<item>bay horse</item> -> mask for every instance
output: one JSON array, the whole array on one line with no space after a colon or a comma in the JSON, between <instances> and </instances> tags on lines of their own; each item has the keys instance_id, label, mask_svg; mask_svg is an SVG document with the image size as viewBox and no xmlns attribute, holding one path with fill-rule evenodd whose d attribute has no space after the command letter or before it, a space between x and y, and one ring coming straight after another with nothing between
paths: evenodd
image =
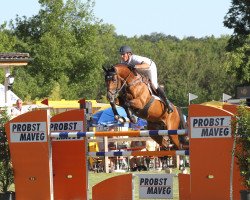
<instances>
[{"instance_id":1,"label":"bay horse","mask_svg":"<svg viewBox=\"0 0 250 200\"><path fill-rule=\"evenodd\" d=\"M122 121L122 119L117 112L116 105L122 106L126 110L127 115L131 122L135 122L135 118L133 114L147 121L147 126L148 130L175 130L182 127L180 114L176 107L174 106L173 112L169 114L163 101L154 95L149 86L149 81L142 75L135 70L137 69L130 69L130 67L125 64L117 64L112 67L108 69L103 67L105 74L105 79L107 90L107 97L110 102L114 115L116 119ZM151 136L152 139L156 141L159 145L165 149L169 148L169 143L168 139L170 139L174 145L174 149L181 149L181 147L178 135L170 135L169 137L157 136Z\"/></svg>"}]
</instances>

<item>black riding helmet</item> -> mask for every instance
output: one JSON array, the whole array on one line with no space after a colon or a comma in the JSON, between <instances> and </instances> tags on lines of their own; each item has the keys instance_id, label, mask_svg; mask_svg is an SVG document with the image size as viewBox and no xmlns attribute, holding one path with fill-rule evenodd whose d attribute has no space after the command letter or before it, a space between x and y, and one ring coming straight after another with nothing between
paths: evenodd
<instances>
[{"instance_id":1,"label":"black riding helmet","mask_svg":"<svg viewBox=\"0 0 250 200\"><path fill-rule=\"evenodd\" d=\"M121 46L119 50L119 52L121 55L127 53L132 53L132 49L128 46Z\"/></svg>"}]
</instances>

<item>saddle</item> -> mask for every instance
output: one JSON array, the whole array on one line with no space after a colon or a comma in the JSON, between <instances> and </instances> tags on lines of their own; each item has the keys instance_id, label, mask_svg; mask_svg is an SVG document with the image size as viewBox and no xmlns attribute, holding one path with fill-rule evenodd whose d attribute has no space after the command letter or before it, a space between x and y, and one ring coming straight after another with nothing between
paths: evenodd
<instances>
[{"instance_id":1,"label":"saddle","mask_svg":"<svg viewBox=\"0 0 250 200\"><path fill-rule=\"evenodd\" d=\"M143 74L142 74L135 69L134 68L134 72L135 72L141 75L142 79L142 82L146 84L152 96L153 95L159 97L159 100L160 98L158 95L156 88L154 87L150 79Z\"/></svg>"},{"instance_id":2,"label":"saddle","mask_svg":"<svg viewBox=\"0 0 250 200\"><path fill-rule=\"evenodd\" d=\"M152 83L151 80L146 77L145 77L147 80L147 82L145 82L149 90L151 95L155 97L153 98L155 98L163 102L164 102L163 98L162 100L157 91L157 90Z\"/></svg>"}]
</instances>

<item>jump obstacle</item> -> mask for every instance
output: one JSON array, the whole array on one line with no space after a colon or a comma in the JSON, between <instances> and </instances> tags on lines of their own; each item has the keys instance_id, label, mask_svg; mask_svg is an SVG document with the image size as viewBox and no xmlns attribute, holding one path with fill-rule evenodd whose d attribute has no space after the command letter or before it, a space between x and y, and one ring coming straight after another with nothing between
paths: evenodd
<instances>
[{"instance_id":1,"label":"jump obstacle","mask_svg":"<svg viewBox=\"0 0 250 200\"><path fill-rule=\"evenodd\" d=\"M91 136L143 136L153 134L186 134L186 130L177 131L140 131L118 132L86 132L85 109L78 109L64 112L54 116L50 120L48 111L44 110L39 110L28 112L13 119L5 125L9 144L14 171L16 200L32 199L51 200L88 199L88 187L87 158L88 154L87 147L87 138ZM231 105L226 105L221 109L213 107L193 104L189 106L188 121L188 130L190 141L189 153L190 167L191 174L179 174L179 196L180 200L198 200L202 199L207 200L225 200L230 198L230 181L231 155L233 144L231 122L236 111L236 106ZM132 199L132 175L124 175L107 180L93 187L92 200L118 199ZM234 159L233 180L233 195L234 199L239 199L239 191L243 188L238 167ZM188 151L165 151L166 155L188 154ZM89 155L106 155L105 151L98 153L89 153ZM150 155L150 152L140 152L142 156ZM116 152L111 155L121 155L121 152ZM127 152L127 154L138 155L131 152ZM115 189L111 186L115 184ZM152 155L157 154L154 151Z\"/></svg>"}]
</instances>

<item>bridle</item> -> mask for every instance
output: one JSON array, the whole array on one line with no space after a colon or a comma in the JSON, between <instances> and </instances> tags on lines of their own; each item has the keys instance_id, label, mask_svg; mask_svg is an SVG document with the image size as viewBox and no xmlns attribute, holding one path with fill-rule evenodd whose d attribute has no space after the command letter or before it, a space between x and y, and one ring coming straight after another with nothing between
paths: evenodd
<instances>
[{"instance_id":1,"label":"bridle","mask_svg":"<svg viewBox=\"0 0 250 200\"><path fill-rule=\"evenodd\" d=\"M117 76L117 80L116 89L112 91L108 90L108 95L110 102L114 102L114 99L118 97L121 91L126 88L136 85L138 83L143 82L141 74L137 79L136 79L131 82L132 83L127 83L127 81L133 72L133 71L130 70L129 74L124 78L120 76L117 72L113 72L112 74L108 75L106 75L106 81L109 80L115 82L114 80L114 76ZM121 83L123 84L118 84ZM121 85L120 87L118 86Z\"/></svg>"},{"instance_id":2,"label":"bridle","mask_svg":"<svg viewBox=\"0 0 250 200\"><path fill-rule=\"evenodd\" d=\"M113 90L112 91L110 90L106 91L108 92L108 97L110 101L110 102L114 102L115 98L117 98L118 97L120 92L125 88L126 83L132 72L131 71L125 79L121 77L117 74L117 72L113 73L112 72L112 77L111 74L109 78L108 79L106 75L106 80L109 80L113 82L113 83L115 82L114 77L115 76L117 76L116 84L116 88ZM121 83L123 84L118 84Z\"/></svg>"}]
</instances>

